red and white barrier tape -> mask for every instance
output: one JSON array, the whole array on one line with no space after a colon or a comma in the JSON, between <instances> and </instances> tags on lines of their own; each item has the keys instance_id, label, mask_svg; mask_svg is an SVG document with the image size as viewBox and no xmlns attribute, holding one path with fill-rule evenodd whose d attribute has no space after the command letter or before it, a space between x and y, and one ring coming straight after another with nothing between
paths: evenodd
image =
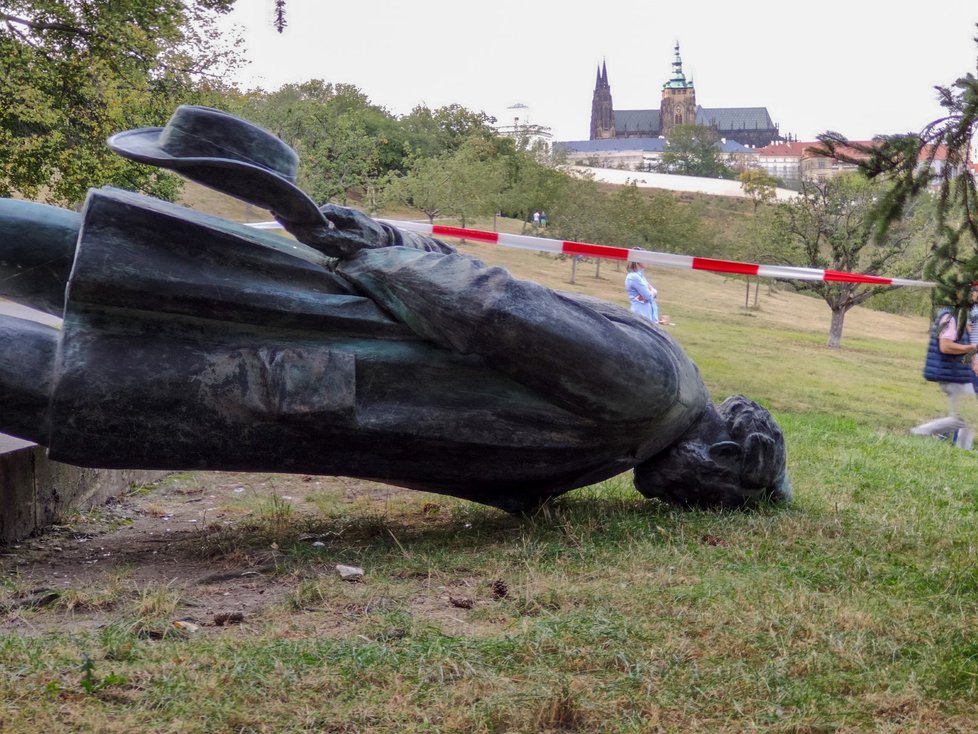
<instances>
[{"instance_id":1,"label":"red and white barrier tape","mask_svg":"<svg viewBox=\"0 0 978 734\"><path fill-rule=\"evenodd\" d=\"M400 229L424 235L464 239L495 244L508 247L576 256L585 256L640 263L645 265L782 279L854 283L876 285L934 287L932 282L802 267L752 264L736 261L681 255L569 241L562 241L549 238L478 230L415 222L380 219L380 221ZM249 225L261 228L280 228L277 222L265 222Z\"/></svg>"}]
</instances>

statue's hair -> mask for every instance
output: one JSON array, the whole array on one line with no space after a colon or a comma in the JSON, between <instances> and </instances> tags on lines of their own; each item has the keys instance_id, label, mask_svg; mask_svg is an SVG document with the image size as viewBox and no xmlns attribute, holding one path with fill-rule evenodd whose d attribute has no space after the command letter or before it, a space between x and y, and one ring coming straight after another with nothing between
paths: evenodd
<instances>
[{"instance_id":1,"label":"statue's hair","mask_svg":"<svg viewBox=\"0 0 978 734\"><path fill-rule=\"evenodd\" d=\"M635 486L644 496L661 498L682 505L708 507L750 507L763 500L790 500L791 492L787 477L783 435L768 410L740 395L730 397L717 407L708 406L701 418L675 443L659 454L635 467Z\"/></svg>"},{"instance_id":2,"label":"statue's hair","mask_svg":"<svg viewBox=\"0 0 978 734\"><path fill-rule=\"evenodd\" d=\"M744 452L741 471L741 480L746 488L762 488L774 486L785 471L786 457L782 432L768 411L740 394L729 397L718 406L718 411L723 418L731 438L743 447Z\"/></svg>"}]
</instances>

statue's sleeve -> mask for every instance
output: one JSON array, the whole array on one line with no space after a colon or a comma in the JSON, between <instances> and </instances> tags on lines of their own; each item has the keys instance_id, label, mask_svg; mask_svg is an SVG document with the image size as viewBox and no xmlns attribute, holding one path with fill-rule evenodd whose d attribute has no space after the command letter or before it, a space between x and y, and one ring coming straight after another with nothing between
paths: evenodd
<instances>
[{"instance_id":1,"label":"statue's sleeve","mask_svg":"<svg viewBox=\"0 0 978 734\"><path fill-rule=\"evenodd\" d=\"M557 405L597 421L629 421L659 420L678 411L699 414L709 398L695 365L669 335L614 305L559 293L533 282L515 279L505 270L464 255L426 252L400 247L362 250L339 263L336 270L417 334L445 348L464 354L477 354L497 370L548 397Z\"/></svg>"},{"instance_id":2,"label":"statue's sleeve","mask_svg":"<svg viewBox=\"0 0 978 734\"><path fill-rule=\"evenodd\" d=\"M455 248L434 238L400 230L386 223L379 222L354 209L326 203L320 209L326 223L298 224L283 219L279 221L297 240L330 257L337 258L346 258L361 250L391 247L406 247L417 250L447 254L456 253Z\"/></svg>"}]
</instances>

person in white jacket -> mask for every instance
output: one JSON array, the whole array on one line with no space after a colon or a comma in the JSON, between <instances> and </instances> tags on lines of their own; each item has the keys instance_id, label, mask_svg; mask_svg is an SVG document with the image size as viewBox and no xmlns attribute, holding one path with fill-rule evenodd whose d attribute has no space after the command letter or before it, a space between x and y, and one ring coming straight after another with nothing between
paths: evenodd
<instances>
[{"instance_id":1,"label":"person in white jacket","mask_svg":"<svg viewBox=\"0 0 978 734\"><path fill-rule=\"evenodd\" d=\"M630 302L630 308L632 312L645 318L655 323L659 323L658 307L656 298L657 290L649 283L644 274L645 265L638 262L630 262L627 267L628 273L625 279L626 293Z\"/></svg>"}]
</instances>

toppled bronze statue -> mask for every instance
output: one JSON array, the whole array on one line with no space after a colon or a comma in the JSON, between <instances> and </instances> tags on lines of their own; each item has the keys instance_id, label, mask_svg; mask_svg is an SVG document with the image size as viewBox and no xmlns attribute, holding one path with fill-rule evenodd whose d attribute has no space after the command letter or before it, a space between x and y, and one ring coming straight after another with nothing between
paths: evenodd
<instances>
[{"instance_id":1,"label":"toppled bronze statue","mask_svg":"<svg viewBox=\"0 0 978 734\"><path fill-rule=\"evenodd\" d=\"M0 319L0 430L45 445L55 461L104 468L193 469L293 472L355 476L460 497L515 512L531 508L550 497L635 469L635 485L642 494L689 506L740 506L789 498L783 435L767 411L740 395L714 407L695 365L668 334L624 309L596 299L559 293L474 259L437 240L402 232L350 209L316 205L294 183L298 158L282 141L248 122L210 108L182 106L164 127L114 135L108 145L123 156L179 172L187 177L271 211L298 242L123 190L91 190L81 215L40 204L0 199L0 295L64 318L62 330L10 317Z\"/></svg>"}]
</instances>

